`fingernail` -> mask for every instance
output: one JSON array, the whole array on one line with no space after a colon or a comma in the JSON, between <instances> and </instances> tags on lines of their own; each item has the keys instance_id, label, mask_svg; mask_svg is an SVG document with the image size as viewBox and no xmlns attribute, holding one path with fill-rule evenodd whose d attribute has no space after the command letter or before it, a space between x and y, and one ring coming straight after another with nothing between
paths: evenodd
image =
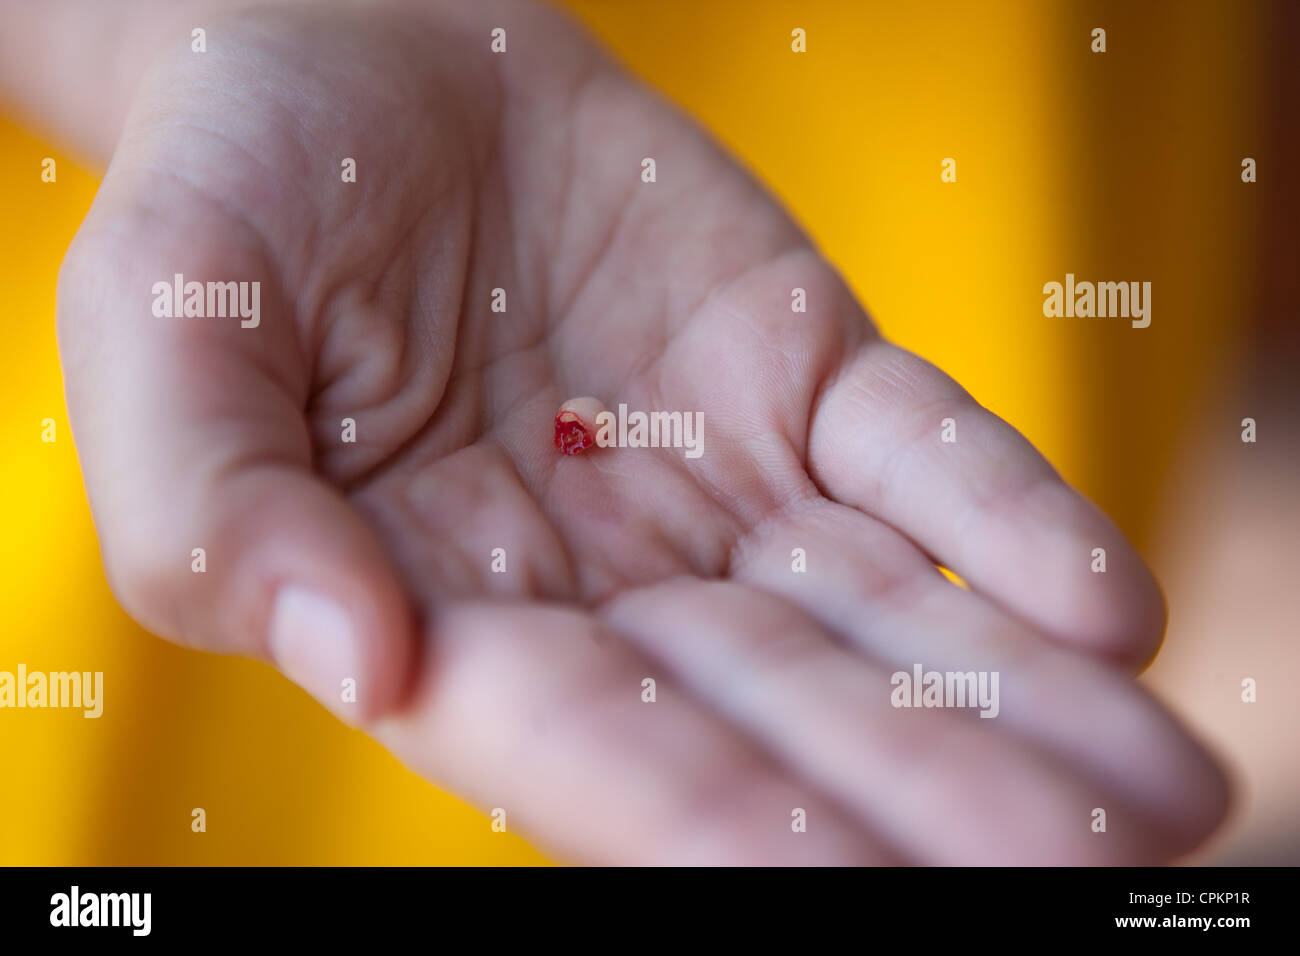
<instances>
[{"instance_id":1,"label":"fingernail","mask_svg":"<svg viewBox=\"0 0 1300 956\"><path fill-rule=\"evenodd\" d=\"M271 612L268 643L271 656L283 673L342 719L354 722L358 696L357 674L360 650L353 622L342 606L321 592L293 585L279 589Z\"/></svg>"}]
</instances>

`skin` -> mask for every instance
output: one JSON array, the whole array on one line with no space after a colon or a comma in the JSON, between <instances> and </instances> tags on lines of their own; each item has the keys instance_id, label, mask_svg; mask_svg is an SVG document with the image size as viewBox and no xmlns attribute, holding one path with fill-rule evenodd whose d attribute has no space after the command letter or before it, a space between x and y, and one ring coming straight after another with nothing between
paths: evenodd
<instances>
[{"instance_id":1,"label":"skin","mask_svg":"<svg viewBox=\"0 0 1300 956\"><path fill-rule=\"evenodd\" d=\"M601 863L1128 863L1170 860L1197 845L1224 816L1226 785L1214 762L1130 676L1158 650L1166 612L1154 580L1115 526L1068 487L1024 439L931 365L883 341L841 280L779 206L696 126L611 64L593 42L553 10L526 3L215 4L21 5L5 1L8 94L110 165L60 276L58 326L71 417L110 582L125 609L153 631L197 647L270 659L428 778L483 808L506 807L510 826L562 860ZM551 445L555 410L574 394L645 410L703 411L705 455L689 462L679 449L595 449L569 459ZM271 641L276 594L289 585L331 597L361 643L350 675L322 673L312 653ZM261 324L152 316L150 286L174 275L262 282ZM892 708L890 673L925 669L999 671L1001 711ZM357 678L358 703L338 701L338 676ZM492 27L508 28L508 54L488 52ZM207 29L208 53L189 52L192 25ZM208 573L190 573L190 549L207 548ZM358 182L340 183L341 157L356 157ZM1090 573L1093 548L1107 549L1107 574ZM945 417L957 420L958 443L938 441ZM507 549L508 574L490 572L495 547ZM657 159L657 183L640 181L644 156ZM792 288L806 289L808 312L791 313ZM357 442L339 441L344 417L356 419ZM1090 831L1095 807L1107 809L1107 833ZM791 572L793 548L807 552L807 574ZM495 287L507 289L507 312L489 309ZM807 833L791 832L792 809L806 811ZM641 702L643 678L656 680L656 703ZM946 580L935 561L959 573L969 590Z\"/></svg>"}]
</instances>

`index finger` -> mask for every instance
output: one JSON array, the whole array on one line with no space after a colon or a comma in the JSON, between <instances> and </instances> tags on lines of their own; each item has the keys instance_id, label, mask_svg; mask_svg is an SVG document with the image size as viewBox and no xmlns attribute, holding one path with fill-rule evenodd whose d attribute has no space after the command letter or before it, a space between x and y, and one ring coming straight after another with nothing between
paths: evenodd
<instances>
[{"instance_id":1,"label":"index finger","mask_svg":"<svg viewBox=\"0 0 1300 956\"><path fill-rule=\"evenodd\" d=\"M945 373L914 355L879 339L871 341L823 392L813 411L808 454L810 474L828 496L879 518L904 533L936 560L962 577L973 588L1042 631L1065 642L1129 665L1143 664L1155 654L1164 631L1166 609L1156 581L1131 544L1107 517L1069 486L1021 434L979 404Z\"/></svg>"}]
</instances>

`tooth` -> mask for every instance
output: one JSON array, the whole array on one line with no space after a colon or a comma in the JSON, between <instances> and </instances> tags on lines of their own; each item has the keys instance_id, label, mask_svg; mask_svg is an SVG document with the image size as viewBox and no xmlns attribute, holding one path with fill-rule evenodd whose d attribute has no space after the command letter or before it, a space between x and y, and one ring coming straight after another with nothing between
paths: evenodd
<instances>
[{"instance_id":1,"label":"tooth","mask_svg":"<svg viewBox=\"0 0 1300 956\"><path fill-rule=\"evenodd\" d=\"M602 402L594 397L579 397L564 402L557 413L554 428L554 441L556 448L566 455L575 455L581 453L596 443L596 418L606 410Z\"/></svg>"}]
</instances>

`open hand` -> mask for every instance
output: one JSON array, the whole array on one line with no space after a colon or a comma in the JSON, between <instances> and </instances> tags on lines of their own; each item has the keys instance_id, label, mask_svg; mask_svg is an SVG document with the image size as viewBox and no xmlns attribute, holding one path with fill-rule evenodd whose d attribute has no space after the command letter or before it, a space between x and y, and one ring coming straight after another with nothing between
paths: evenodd
<instances>
[{"instance_id":1,"label":"open hand","mask_svg":"<svg viewBox=\"0 0 1300 956\"><path fill-rule=\"evenodd\" d=\"M200 647L270 659L344 718L365 726L419 773L486 809L505 808L511 826L565 860L593 862L812 863L1124 863L1166 860L1193 847L1223 816L1226 786L1213 762L1127 674L1153 656L1163 632L1164 605L1150 573L1113 525L1067 487L1027 442L931 365L883 341L843 283L773 200L694 125L622 73L559 14L524 2L393 3L249 6L206 14L207 53L191 52L187 27L142 68L102 189L60 276L59 329L69 406L110 580L123 606L153 631ZM578 394L639 410L703 414L703 455L689 459L680 448L598 448L566 458L550 442L555 410ZM999 712L892 707L891 673L927 670L999 673ZM260 319L155 316L152 288L179 273L188 281L259 281ZM492 28L507 29L507 53L489 51ZM1107 550L1106 574L1089 570L1096 547ZM1092 832L1093 808L1107 810L1107 833ZM940 441L943 419L954 419L957 442ZM948 582L935 562L961 575L969 590ZM343 182L343 159L355 159L356 182Z\"/></svg>"}]
</instances>

